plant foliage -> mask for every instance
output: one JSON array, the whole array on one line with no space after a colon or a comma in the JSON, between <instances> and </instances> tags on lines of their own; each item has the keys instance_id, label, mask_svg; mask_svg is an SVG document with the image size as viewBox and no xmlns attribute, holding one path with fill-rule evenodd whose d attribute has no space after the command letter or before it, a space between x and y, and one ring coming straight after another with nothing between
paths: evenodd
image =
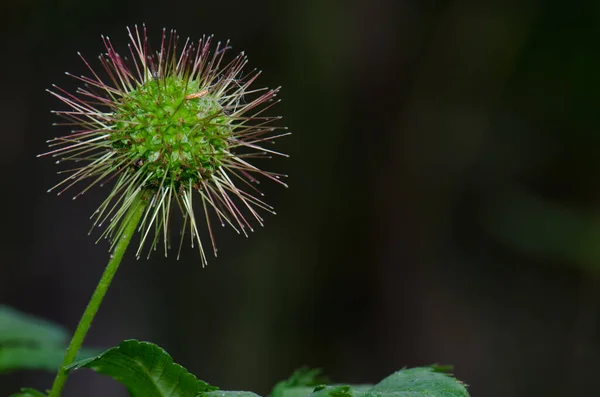
<instances>
[{"instance_id":1,"label":"plant foliage","mask_svg":"<svg viewBox=\"0 0 600 397\"><path fill-rule=\"evenodd\" d=\"M181 366L173 362L171 356L161 348L151 343L128 339L116 347L108 350L94 357L79 361L70 366L69 370L88 368L117 380L126 387L132 397L258 397L255 393L244 391L223 391L200 380ZM271 397L469 397L464 385L445 372L446 368L440 367L425 367L402 370L394 373L375 385L326 385L319 369L309 369L303 368L297 371L287 380L278 383L273 389Z\"/></svg>"},{"instance_id":2,"label":"plant foliage","mask_svg":"<svg viewBox=\"0 0 600 397\"><path fill-rule=\"evenodd\" d=\"M70 366L69 370L84 368L89 368L101 374L111 377L124 385L132 397L196 397L203 393L218 389L198 379L179 364L174 363L170 355L163 349L151 343L134 340L126 340L118 346L108 350L94 357L79 361Z\"/></svg>"},{"instance_id":3,"label":"plant foliage","mask_svg":"<svg viewBox=\"0 0 600 397\"><path fill-rule=\"evenodd\" d=\"M0 305L0 373L16 370L29 369L37 369L54 371L58 369L64 356L67 345L69 334L66 329L54 323L23 313L4 305ZM80 356L85 357L91 354L90 350L82 352Z\"/></svg>"}]
</instances>

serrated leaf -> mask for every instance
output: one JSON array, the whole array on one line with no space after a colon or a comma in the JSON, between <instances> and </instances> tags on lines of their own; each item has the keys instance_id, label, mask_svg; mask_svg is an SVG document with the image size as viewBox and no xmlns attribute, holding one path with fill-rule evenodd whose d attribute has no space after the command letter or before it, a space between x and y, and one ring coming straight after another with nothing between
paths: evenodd
<instances>
[{"instance_id":1,"label":"serrated leaf","mask_svg":"<svg viewBox=\"0 0 600 397\"><path fill-rule=\"evenodd\" d=\"M47 397L46 394L40 392L34 389L30 388L23 388L19 393L13 394L9 397Z\"/></svg>"},{"instance_id":2,"label":"serrated leaf","mask_svg":"<svg viewBox=\"0 0 600 397\"><path fill-rule=\"evenodd\" d=\"M135 340L128 340L123 342L118 346L104 352L95 357L79 361L70 366L68 370L74 370L82 368L89 368L101 374L111 377L125 386L132 397L198 397L201 393L213 391L218 389L198 379L179 364L174 363L170 355L164 350L158 346L148 342L142 342Z\"/></svg>"},{"instance_id":3,"label":"serrated leaf","mask_svg":"<svg viewBox=\"0 0 600 397\"><path fill-rule=\"evenodd\" d=\"M423 396L468 397L468 393L465 386L460 382L448 374L439 372L436 368L427 367L425 368L415 368L398 371L383 380L372 388L371 391L396 393L401 392L421 393Z\"/></svg>"},{"instance_id":4,"label":"serrated leaf","mask_svg":"<svg viewBox=\"0 0 600 397\"><path fill-rule=\"evenodd\" d=\"M55 371L59 368L67 348L68 332L61 326L34 316L28 315L6 306L0 304L0 373L13 370L30 369L37 369ZM83 350L79 357L88 357L96 353L88 350Z\"/></svg>"},{"instance_id":5,"label":"serrated leaf","mask_svg":"<svg viewBox=\"0 0 600 397\"><path fill-rule=\"evenodd\" d=\"M309 396L312 397L425 397L468 397L469 395L464 385L453 377L447 374L438 372L435 368L427 367L425 368L416 368L401 370L389 376L377 384L371 387L356 387L347 385L337 386L329 386L316 391Z\"/></svg>"}]
</instances>

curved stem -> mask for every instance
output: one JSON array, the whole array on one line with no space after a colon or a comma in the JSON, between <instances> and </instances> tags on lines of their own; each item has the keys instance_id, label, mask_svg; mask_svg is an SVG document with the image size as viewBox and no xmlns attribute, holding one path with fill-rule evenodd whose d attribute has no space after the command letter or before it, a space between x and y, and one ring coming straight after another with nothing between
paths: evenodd
<instances>
[{"instance_id":1,"label":"curved stem","mask_svg":"<svg viewBox=\"0 0 600 397\"><path fill-rule=\"evenodd\" d=\"M123 221L123 231L120 236L105 270L86 308L74 333L63 361L49 393L49 397L59 397L62 391L68 376L68 372L67 367L74 362L95 316L117 270L121 261L147 205L147 201L143 197L143 193L139 193L130 207Z\"/></svg>"}]
</instances>

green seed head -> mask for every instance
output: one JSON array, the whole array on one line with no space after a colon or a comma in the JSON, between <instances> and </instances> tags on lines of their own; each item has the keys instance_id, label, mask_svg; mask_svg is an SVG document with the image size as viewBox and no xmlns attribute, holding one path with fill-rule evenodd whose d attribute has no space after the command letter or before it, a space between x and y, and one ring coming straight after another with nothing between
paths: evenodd
<instances>
[{"instance_id":1,"label":"green seed head","mask_svg":"<svg viewBox=\"0 0 600 397\"><path fill-rule=\"evenodd\" d=\"M51 189L60 194L81 181L92 181L74 199L96 184L114 183L111 191L94 215L94 226L108 225L102 235L111 238L114 244L122 234L125 214L138 197L148 201L140 226L142 236L137 254L140 255L146 241L150 241L150 253L162 239L166 255L170 242L169 226L173 207L182 210L184 228L189 228L191 239L199 248L203 264L206 260L196 218L197 213L204 214L213 251L217 252L211 224L229 225L237 232L245 235L253 230L252 220L263 226L261 210L274 213L273 208L260 199L261 194L255 186L261 176L287 186L281 180L284 175L262 170L252 164L253 159L283 154L268 147L274 139L290 134L284 128L272 125L280 118L264 115L280 89L250 88L261 72L244 75L242 71L247 61L243 53L228 61L223 61L229 45L218 43L215 50L211 51L212 37L204 37L195 43L187 40L181 51L177 53L177 36L174 30L168 35L164 29L160 50L154 53L150 51L145 27L129 30L131 58L127 61L116 52L108 38L103 38L107 52L99 57L107 77L102 77L82 58L94 78L72 76L86 84L73 95L55 86L50 92L70 108L55 112L77 127L70 135L49 140L49 145L54 149L44 154L59 158L57 162L77 161L75 168L60 172L71 174Z\"/></svg>"},{"instance_id":2,"label":"green seed head","mask_svg":"<svg viewBox=\"0 0 600 397\"><path fill-rule=\"evenodd\" d=\"M164 184L179 188L182 182L186 183L191 182L196 187L201 180L210 180L215 171L223 165L223 159L228 156L228 142L233 132L232 120L225 115L225 110L215 95L200 87L198 81L188 81L178 76L170 76L162 81L150 80L139 86L116 104L115 116L115 132L111 136L112 146L116 150L135 160L130 167L144 170L150 177L147 183L156 186Z\"/></svg>"}]
</instances>

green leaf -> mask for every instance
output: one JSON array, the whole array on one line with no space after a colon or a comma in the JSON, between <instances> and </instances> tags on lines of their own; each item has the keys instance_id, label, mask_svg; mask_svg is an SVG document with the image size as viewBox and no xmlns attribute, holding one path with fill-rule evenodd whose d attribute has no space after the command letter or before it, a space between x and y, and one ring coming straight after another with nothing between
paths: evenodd
<instances>
[{"instance_id":1,"label":"green leaf","mask_svg":"<svg viewBox=\"0 0 600 397\"><path fill-rule=\"evenodd\" d=\"M418 394L406 394L408 395L437 396L468 397L468 393L465 386L460 382L448 374L441 373L435 368L425 367L427 368L414 368L399 371L389 376L373 387L370 391L381 392L387 392L401 396L408 392Z\"/></svg>"},{"instance_id":2,"label":"green leaf","mask_svg":"<svg viewBox=\"0 0 600 397\"><path fill-rule=\"evenodd\" d=\"M202 392L202 397L259 397L258 395L252 392L244 391L227 391L217 390L219 391L214 391L203 393Z\"/></svg>"},{"instance_id":3,"label":"green leaf","mask_svg":"<svg viewBox=\"0 0 600 397\"><path fill-rule=\"evenodd\" d=\"M23 346L10 346L6 347L0 347L0 372L10 371L8 370L37 369L52 371L57 370L60 366L65 354L66 346L60 347L56 347L48 346L43 348Z\"/></svg>"},{"instance_id":4,"label":"green leaf","mask_svg":"<svg viewBox=\"0 0 600 397\"><path fill-rule=\"evenodd\" d=\"M313 392L316 386L329 383L328 379L322 375L322 370L318 368L314 369L304 367L297 370L286 380L280 382L275 385L271 393L271 397L304 397Z\"/></svg>"},{"instance_id":5,"label":"green leaf","mask_svg":"<svg viewBox=\"0 0 600 397\"><path fill-rule=\"evenodd\" d=\"M361 393L351 389L349 385L343 386L336 385L334 386L319 387L309 396L314 397L352 397Z\"/></svg>"},{"instance_id":6,"label":"green leaf","mask_svg":"<svg viewBox=\"0 0 600 397\"><path fill-rule=\"evenodd\" d=\"M161 348L151 343L134 340L128 340L123 342L118 346L104 352L95 357L78 361L67 368L73 370L84 368L89 368L101 374L111 377L125 386L132 397L196 397L205 392L213 391L218 389L198 379L179 364L174 363L170 355Z\"/></svg>"},{"instance_id":7,"label":"green leaf","mask_svg":"<svg viewBox=\"0 0 600 397\"><path fill-rule=\"evenodd\" d=\"M303 397L307 396L315 391L315 387L304 386L288 387L281 387L278 383L272 391L271 397Z\"/></svg>"},{"instance_id":8,"label":"green leaf","mask_svg":"<svg viewBox=\"0 0 600 397\"><path fill-rule=\"evenodd\" d=\"M321 388L312 393L311 397L468 397L469 395L464 385L448 374L440 373L436 368L426 367L401 370L391 375L372 387L367 387L363 386L357 387L347 385L335 386L329 386Z\"/></svg>"},{"instance_id":9,"label":"green leaf","mask_svg":"<svg viewBox=\"0 0 600 397\"><path fill-rule=\"evenodd\" d=\"M66 350L69 335L66 329L54 323L29 315L25 314L6 306L0 305L0 373L12 370L27 369L37 369L55 371L59 368ZM80 357L87 357L96 353L89 350L81 351Z\"/></svg>"},{"instance_id":10,"label":"green leaf","mask_svg":"<svg viewBox=\"0 0 600 397\"><path fill-rule=\"evenodd\" d=\"M34 389L28 388L22 388L20 392L12 395L9 397L47 397L46 394L40 392Z\"/></svg>"},{"instance_id":11,"label":"green leaf","mask_svg":"<svg viewBox=\"0 0 600 397\"><path fill-rule=\"evenodd\" d=\"M34 343L40 346L52 346L66 344L68 337L68 333L65 329L58 325L36 317L19 312L7 306L0 305L0 346L16 342L21 342Z\"/></svg>"}]
</instances>

